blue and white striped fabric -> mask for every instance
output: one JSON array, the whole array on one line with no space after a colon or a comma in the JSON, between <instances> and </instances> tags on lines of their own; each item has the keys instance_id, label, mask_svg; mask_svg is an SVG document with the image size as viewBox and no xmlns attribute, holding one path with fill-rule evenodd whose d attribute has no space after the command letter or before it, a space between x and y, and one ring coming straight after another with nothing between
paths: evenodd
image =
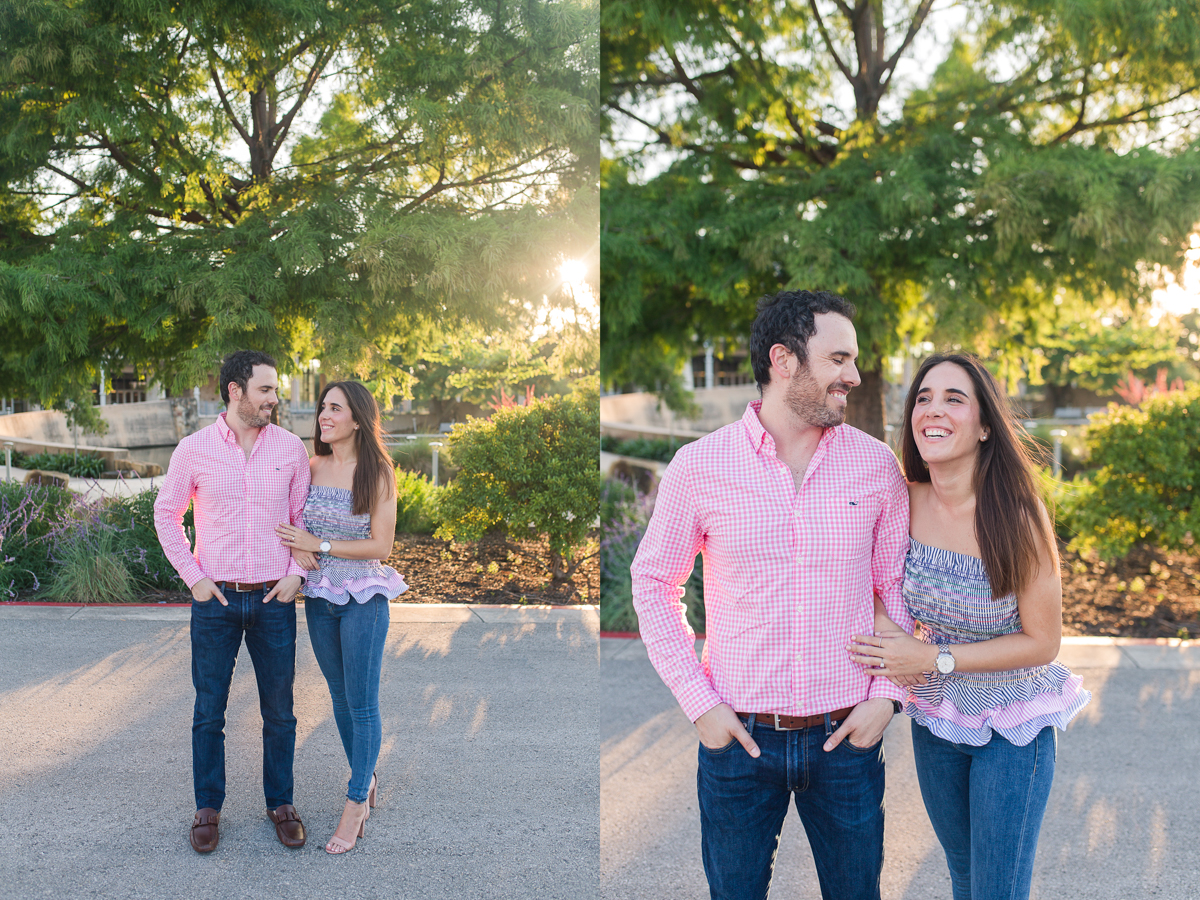
<instances>
[{"instance_id":1,"label":"blue and white striped fabric","mask_svg":"<svg viewBox=\"0 0 1200 900\"><path fill-rule=\"evenodd\" d=\"M1016 746L1025 746L1048 724L1063 729L1090 700L1091 693L1082 689L1082 679L1057 661L1043 666L995 672L978 673L957 671L945 676L935 671L926 685L910 687L905 712L937 736L956 743L983 746L997 733ZM964 644L987 640L1022 630L1015 593L993 600L989 581L980 558L928 546L910 538L910 547L906 557L903 596L910 615L921 624L921 638L928 643Z\"/></svg>"}]
</instances>

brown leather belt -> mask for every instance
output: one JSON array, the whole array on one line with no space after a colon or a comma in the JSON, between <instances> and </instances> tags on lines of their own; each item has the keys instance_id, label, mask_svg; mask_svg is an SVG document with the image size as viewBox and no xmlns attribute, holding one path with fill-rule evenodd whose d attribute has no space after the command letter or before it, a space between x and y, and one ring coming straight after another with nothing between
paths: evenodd
<instances>
[{"instance_id":1,"label":"brown leather belt","mask_svg":"<svg viewBox=\"0 0 1200 900\"><path fill-rule=\"evenodd\" d=\"M256 583L245 583L225 581L218 583L218 587L223 591L227 589L237 592L251 592L259 590L268 591L272 589L278 582L278 580Z\"/></svg>"},{"instance_id":2,"label":"brown leather belt","mask_svg":"<svg viewBox=\"0 0 1200 900\"><path fill-rule=\"evenodd\" d=\"M824 724L826 714L817 714L806 716L794 716L765 713L752 714L738 712L737 716L745 718L753 718L756 723L771 726L778 731L797 730ZM849 707L827 713L831 720L838 721L845 719L851 712L854 707Z\"/></svg>"}]
</instances>

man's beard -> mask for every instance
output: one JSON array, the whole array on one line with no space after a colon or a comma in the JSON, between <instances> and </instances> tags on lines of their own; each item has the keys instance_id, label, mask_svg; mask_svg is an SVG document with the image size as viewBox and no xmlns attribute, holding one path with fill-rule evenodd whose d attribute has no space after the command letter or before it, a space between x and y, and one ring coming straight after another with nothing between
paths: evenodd
<instances>
[{"instance_id":1,"label":"man's beard","mask_svg":"<svg viewBox=\"0 0 1200 900\"><path fill-rule=\"evenodd\" d=\"M796 417L807 424L826 428L841 425L845 421L846 407L839 405L832 407L828 406L829 390L835 388L849 393L851 386L843 383L837 383L824 387L817 384L805 370L801 370L796 377L790 379L784 397L785 404Z\"/></svg>"},{"instance_id":2,"label":"man's beard","mask_svg":"<svg viewBox=\"0 0 1200 900\"><path fill-rule=\"evenodd\" d=\"M265 418L260 414L260 410L254 406L248 398L244 397L238 402L236 411L238 416L247 427L256 428L261 428L266 426L270 421L270 413Z\"/></svg>"}]
</instances>

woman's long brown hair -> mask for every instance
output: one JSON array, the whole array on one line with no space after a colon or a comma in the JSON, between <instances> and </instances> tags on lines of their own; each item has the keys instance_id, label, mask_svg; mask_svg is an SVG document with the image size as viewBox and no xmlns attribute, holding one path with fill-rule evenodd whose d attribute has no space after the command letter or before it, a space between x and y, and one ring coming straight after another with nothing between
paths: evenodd
<instances>
[{"instance_id":1,"label":"woman's long brown hair","mask_svg":"<svg viewBox=\"0 0 1200 900\"><path fill-rule=\"evenodd\" d=\"M997 381L976 357L957 354L937 354L927 359L916 373L906 398L901 447L902 464L909 481L928 483L931 479L928 468L918 451L911 422L917 396L930 369L947 361L960 367L971 377L979 407L981 424L990 437L980 444L973 481L976 499L974 525L984 567L995 599L1023 590L1039 573L1039 550L1046 550L1053 565L1057 565L1057 548L1053 533L1042 513L1033 472L1034 462L1027 448L1030 437L1015 416Z\"/></svg>"},{"instance_id":2,"label":"woman's long brown hair","mask_svg":"<svg viewBox=\"0 0 1200 900\"><path fill-rule=\"evenodd\" d=\"M375 399L361 383L351 381L329 382L322 391L318 400L313 440L315 454L321 456L332 455L332 448L320 438L319 416L327 395L334 388L340 389L346 399L354 422L359 426L355 435L356 465L352 483L352 514L370 513L377 499L394 494L395 488L394 466L382 443L380 413ZM389 486L381 489L381 483Z\"/></svg>"}]
</instances>

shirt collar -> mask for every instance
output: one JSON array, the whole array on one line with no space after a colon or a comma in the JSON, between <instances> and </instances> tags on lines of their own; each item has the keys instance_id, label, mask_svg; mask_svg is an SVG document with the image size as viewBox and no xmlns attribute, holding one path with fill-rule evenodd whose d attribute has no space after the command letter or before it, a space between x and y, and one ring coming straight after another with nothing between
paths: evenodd
<instances>
[{"instance_id":1,"label":"shirt collar","mask_svg":"<svg viewBox=\"0 0 1200 900\"><path fill-rule=\"evenodd\" d=\"M237 436L229 426L226 420L228 410L218 414L216 421L218 431L223 441L228 442L237 443ZM255 446L262 439L269 426L269 424L260 429L255 442Z\"/></svg>"},{"instance_id":2,"label":"shirt collar","mask_svg":"<svg viewBox=\"0 0 1200 900\"><path fill-rule=\"evenodd\" d=\"M757 399L749 402L742 418L743 423L747 431L752 447L756 453L762 453L768 451L773 455L777 455L774 439L762 424L759 415L763 400ZM818 445L818 450L834 441L841 430L840 426L824 428L822 436Z\"/></svg>"},{"instance_id":3,"label":"shirt collar","mask_svg":"<svg viewBox=\"0 0 1200 900\"><path fill-rule=\"evenodd\" d=\"M228 411L225 411L218 414L216 421L217 428L222 440L229 442L231 439L236 441L236 436L228 425L226 419Z\"/></svg>"}]
</instances>

